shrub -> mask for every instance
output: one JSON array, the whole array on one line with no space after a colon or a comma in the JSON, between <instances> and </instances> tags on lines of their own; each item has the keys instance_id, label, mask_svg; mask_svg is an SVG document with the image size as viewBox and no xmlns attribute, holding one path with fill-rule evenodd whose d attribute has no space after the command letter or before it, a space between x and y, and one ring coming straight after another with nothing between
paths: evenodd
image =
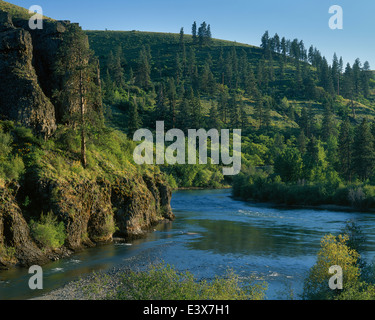
<instances>
[{"instance_id":1,"label":"shrub","mask_svg":"<svg viewBox=\"0 0 375 320\"><path fill-rule=\"evenodd\" d=\"M252 280L246 284L242 283L237 275L229 271L225 277L216 277L211 283L205 280L201 281L197 281L191 273L187 272L181 273L169 265L161 264L156 265L151 265L147 271L138 272L132 271L127 272L123 277L122 283L117 292L115 298L121 300L261 300L265 298L266 284L255 284Z\"/></svg>"},{"instance_id":2,"label":"shrub","mask_svg":"<svg viewBox=\"0 0 375 320\"><path fill-rule=\"evenodd\" d=\"M6 246L5 245L0 243L0 258L7 262L13 263L16 262L15 256L16 252L15 248Z\"/></svg>"},{"instance_id":3,"label":"shrub","mask_svg":"<svg viewBox=\"0 0 375 320\"><path fill-rule=\"evenodd\" d=\"M41 217L40 222L31 221L31 231L33 236L36 241L46 248L56 249L61 247L63 245L66 238L65 227L63 222L58 223L57 218L53 213L54 212L50 212L46 215L42 214Z\"/></svg>"},{"instance_id":4,"label":"shrub","mask_svg":"<svg viewBox=\"0 0 375 320\"><path fill-rule=\"evenodd\" d=\"M328 300L337 299L340 293L335 290L331 290L328 285L329 280L332 276L329 272L329 268L332 266L337 265L341 267L343 271L343 278L344 290L353 290L353 288L358 288L360 281L360 269L358 265L359 254L347 245L349 238L347 235L336 237L330 234L324 237L321 241L321 248L318 254L317 262L310 270L304 284L303 299L310 300Z\"/></svg>"}]
</instances>

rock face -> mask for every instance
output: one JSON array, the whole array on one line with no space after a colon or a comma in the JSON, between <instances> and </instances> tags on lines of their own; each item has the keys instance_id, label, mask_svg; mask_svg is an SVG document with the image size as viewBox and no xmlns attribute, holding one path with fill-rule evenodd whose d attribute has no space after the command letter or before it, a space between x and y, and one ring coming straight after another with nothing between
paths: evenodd
<instances>
[{"instance_id":1,"label":"rock face","mask_svg":"<svg viewBox=\"0 0 375 320\"><path fill-rule=\"evenodd\" d=\"M23 125L32 128L36 134L48 137L56 130L57 124L63 123L63 118L67 110L74 110L70 104L74 105L77 101L64 101L64 106L56 97L58 92L62 90L64 81L62 75L58 75L55 69L56 58L61 44L64 40L64 35L71 24L67 21L43 21L43 29L30 29L28 20L14 19L6 12L0 10L0 70L1 76L0 99L0 111L1 117L11 120L18 121ZM99 85L98 80L94 79L95 85Z\"/></svg>"},{"instance_id":2,"label":"rock face","mask_svg":"<svg viewBox=\"0 0 375 320\"><path fill-rule=\"evenodd\" d=\"M27 223L22 214L22 212L15 199L16 190L9 186L0 186L0 246L2 250L6 247L14 248L15 252L15 255L8 258L6 252L0 252L0 268L8 267L17 262L24 266L30 266L36 264L42 264L49 261L47 257L37 246L31 239L30 230Z\"/></svg>"},{"instance_id":3,"label":"rock face","mask_svg":"<svg viewBox=\"0 0 375 320\"><path fill-rule=\"evenodd\" d=\"M32 238L28 224L16 199L18 187L0 185L0 267L8 267L15 264L23 266L29 266L35 264L41 265L81 249L94 246L98 243L112 241L114 235L130 240L144 236L154 225L164 220L173 220L174 218L170 205L172 193L160 176L136 176L129 178L119 177L114 183L100 179L93 181L88 180L84 182L41 180L35 182L33 198L40 206L40 210L44 212L52 211L65 226L67 237L63 248L56 250L41 250ZM12 258L7 258L6 253L1 251L6 247L14 248L15 252Z\"/></svg>"},{"instance_id":4,"label":"rock face","mask_svg":"<svg viewBox=\"0 0 375 320\"><path fill-rule=\"evenodd\" d=\"M33 128L35 132L39 133L45 136L49 136L56 128L55 110L49 98L45 95L38 82L38 78L33 65L33 47L31 34L27 31L23 29L14 27L10 17L7 13L0 12L0 73L2 79L0 89L0 112L3 117L18 121L25 126Z\"/></svg>"}]
</instances>

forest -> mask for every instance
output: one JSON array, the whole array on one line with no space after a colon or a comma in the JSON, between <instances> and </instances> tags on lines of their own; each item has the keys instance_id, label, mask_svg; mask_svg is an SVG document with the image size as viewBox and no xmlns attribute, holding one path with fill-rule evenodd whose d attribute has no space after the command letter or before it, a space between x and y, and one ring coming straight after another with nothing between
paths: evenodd
<instances>
[{"instance_id":1,"label":"forest","mask_svg":"<svg viewBox=\"0 0 375 320\"><path fill-rule=\"evenodd\" d=\"M375 130L374 120L375 92L374 74L366 60L363 64L359 58L345 65L342 58L335 53L330 62L315 46L305 46L304 41L297 39L287 39L276 34L271 36L267 30L262 36L258 47L212 38L211 26L204 21L198 29L195 21L190 34L185 34L183 27L178 34L147 33L143 32L87 31L91 47L100 60L103 83L103 97L107 122L130 136L139 128L155 129L155 121L165 121L166 128L193 129L242 129L242 172L233 178L223 177L218 168L209 164L197 166L162 165L162 170L168 174L173 187L188 187L215 188L233 185L233 196L245 199L290 204L314 205L319 204L337 204L367 209L373 206L375 155L373 146Z\"/></svg>"}]
</instances>

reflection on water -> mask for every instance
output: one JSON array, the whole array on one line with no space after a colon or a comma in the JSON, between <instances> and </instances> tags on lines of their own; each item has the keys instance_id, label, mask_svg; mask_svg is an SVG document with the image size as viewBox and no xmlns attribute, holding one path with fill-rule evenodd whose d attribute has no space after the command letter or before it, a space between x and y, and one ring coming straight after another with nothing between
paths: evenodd
<instances>
[{"instance_id":1,"label":"reflection on water","mask_svg":"<svg viewBox=\"0 0 375 320\"><path fill-rule=\"evenodd\" d=\"M259 280L266 280L269 284L268 299L284 299L290 287L297 294L301 292L304 276L315 261L321 238L328 233L338 234L348 220L355 220L369 240L364 257L370 260L374 257L375 249L374 215L365 213L354 213L319 210L291 210L267 207L233 200L230 196L230 190L208 190L206 191L180 191L173 194L172 207L177 218L174 222L159 225L156 232L149 234L147 238L135 241L129 244L113 244L86 250L65 260L55 262L44 267L44 292L31 292L28 288L29 275L26 270L16 269L0 272L0 299L21 299L39 296L93 271L106 270L121 264L142 264L160 259L182 270L187 270L202 278L212 278L216 275L223 275L230 267L244 278L254 276Z\"/></svg>"}]
</instances>

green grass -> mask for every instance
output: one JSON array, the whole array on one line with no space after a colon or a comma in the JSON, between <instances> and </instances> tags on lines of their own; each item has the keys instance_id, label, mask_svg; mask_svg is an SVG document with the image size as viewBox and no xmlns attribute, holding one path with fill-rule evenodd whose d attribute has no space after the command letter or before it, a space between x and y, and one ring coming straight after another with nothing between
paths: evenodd
<instances>
[{"instance_id":1,"label":"green grass","mask_svg":"<svg viewBox=\"0 0 375 320\"><path fill-rule=\"evenodd\" d=\"M28 9L3 1L0 1L0 11L5 11L11 14L12 17L16 19L21 19L23 20L28 19L36 13L34 13L30 14ZM49 21L53 21L55 20L48 17L44 16L43 17L43 18Z\"/></svg>"}]
</instances>

